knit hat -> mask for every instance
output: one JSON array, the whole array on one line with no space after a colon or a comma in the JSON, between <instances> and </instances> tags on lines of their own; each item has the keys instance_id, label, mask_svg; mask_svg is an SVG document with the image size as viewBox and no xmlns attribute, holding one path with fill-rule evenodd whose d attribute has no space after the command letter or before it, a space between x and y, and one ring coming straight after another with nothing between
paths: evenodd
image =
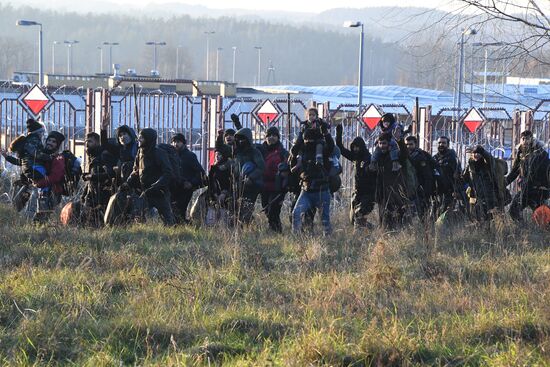
<instances>
[{"instance_id":1,"label":"knit hat","mask_svg":"<svg viewBox=\"0 0 550 367\"><path fill-rule=\"evenodd\" d=\"M215 151L220 153L224 158L230 158L231 156L231 148L224 144L221 145L216 147L215 150Z\"/></svg>"},{"instance_id":2,"label":"knit hat","mask_svg":"<svg viewBox=\"0 0 550 367\"><path fill-rule=\"evenodd\" d=\"M39 130L44 128L44 125L37 121L32 118L29 118L26 122L26 127L28 132L31 133Z\"/></svg>"},{"instance_id":3,"label":"knit hat","mask_svg":"<svg viewBox=\"0 0 550 367\"><path fill-rule=\"evenodd\" d=\"M280 133L278 128L274 126L270 127L269 127L266 132L266 137L272 135L274 135L280 138Z\"/></svg>"},{"instance_id":4,"label":"knit hat","mask_svg":"<svg viewBox=\"0 0 550 367\"><path fill-rule=\"evenodd\" d=\"M236 130L229 128L230 129L226 129L224 133L224 137L229 135L234 136L236 134Z\"/></svg>"},{"instance_id":5,"label":"knit hat","mask_svg":"<svg viewBox=\"0 0 550 367\"><path fill-rule=\"evenodd\" d=\"M389 122L390 125L394 124L396 121L395 116L391 113L386 113L382 115L380 121L385 122Z\"/></svg>"},{"instance_id":6,"label":"knit hat","mask_svg":"<svg viewBox=\"0 0 550 367\"><path fill-rule=\"evenodd\" d=\"M65 139L65 136L61 133L56 131L53 131L48 134L47 139L48 139L52 138L56 140L58 146L58 148Z\"/></svg>"},{"instance_id":7,"label":"knit hat","mask_svg":"<svg viewBox=\"0 0 550 367\"><path fill-rule=\"evenodd\" d=\"M173 135L171 139L172 142L177 141L184 143L182 144L187 144L186 139L184 135L180 133L176 133L178 134Z\"/></svg>"}]
</instances>

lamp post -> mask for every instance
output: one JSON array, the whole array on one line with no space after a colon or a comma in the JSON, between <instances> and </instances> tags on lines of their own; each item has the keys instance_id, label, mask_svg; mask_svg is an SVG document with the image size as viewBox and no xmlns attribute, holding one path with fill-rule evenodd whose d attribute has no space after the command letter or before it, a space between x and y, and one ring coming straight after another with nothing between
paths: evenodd
<instances>
[{"instance_id":1,"label":"lamp post","mask_svg":"<svg viewBox=\"0 0 550 367\"><path fill-rule=\"evenodd\" d=\"M223 49L224 48L218 47L216 51L216 80L218 81L220 80L219 75L219 58L220 54Z\"/></svg>"},{"instance_id":2,"label":"lamp post","mask_svg":"<svg viewBox=\"0 0 550 367\"><path fill-rule=\"evenodd\" d=\"M100 67L100 74L103 74L103 48L101 46L97 46L98 51L99 49L100 57L100 63L99 61Z\"/></svg>"},{"instance_id":3,"label":"lamp post","mask_svg":"<svg viewBox=\"0 0 550 367\"><path fill-rule=\"evenodd\" d=\"M344 27L356 28L360 28L359 56L359 60L358 85L358 115L360 114L363 102L362 103L363 87L363 58L364 36L364 24L359 21L348 21L344 23Z\"/></svg>"},{"instance_id":4,"label":"lamp post","mask_svg":"<svg viewBox=\"0 0 550 367\"><path fill-rule=\"evenodd\" d=\"M52 44L52 66L51 71L52 69L52 74L55 74L55 45L62 43L59 41L53 41Z\"/></svg>"},{"instance_id":5,"label":"lamp post","mask_svg":"<svg viewBox=\"0 0 550 367\"><path fill-rule=\"evenodd\" d=\"M209 43L210 35L215 34L215 31L205 31L204 34L206 34L206 79L208 82L209 78Z\"/></svg>"},{"instance_id":6,"label":"lamp post","mask_svg":"<svg viewBox=\"0 0 550 367\"><path fill-rule=\"evenodd\" d=\"M459 48L459 67L458 78L457 103L457 110L455 111L456 117L455 116L456 130L456 138L457 144L462 134L459 134L458 121L461 111L461 102L463 86L464 52L465 36L468 36L477 34L476 30L471 28L467 28L462 31L460 39Z\"/></svg>"},{"instance_id":7,"label":"lamp post","mask_svg":"<svg viewBox=\"0 0 550 367\"><path fill-rule=\"evenodd\" d=\"M235 79L236 63L236 53L237 47L235 46L232 47L233 53L233 57L232 74L232 83L235 83Z\"/></svg>"},{"instance_id":8,"label":"lamp post","mask_svg":"<svg viewBox=\"0 0 550 367\"><path fill-rule=\"evenodd\" d=\"M483 107L486 107L487 81L488 65L488 47L495 46L503 46L506 44L503 42L492 42L486 43L478 42L471 44L475 47L483 47L484 49L484 63L483 86Z\"/></svg>"},{"instance_id":9,"label":"lamp post","mask_svg":"<svg viewBox=\"0 0 550 367\"><path fill-rule=\"evenodd\" d=\"M103 45L108 46L109 46L109 72L113 69L112 50L113 46L117 46L120 44L117 42L105 42L107 41L103 42Z\"/></svg>"},{"instance_id":10,"label":"lamp post","mask_svg":"<svg viewBox=\"0 0 550 367\"><path fill-rule=\"evenodd\" d=\"M162 46L166 45L166 42L160 41L150 41L145 43L147 45L151 45L154 47L153 60L153 71L151 72L157 72L157 46Z\"/></svg>"},{"instance_id":11,"label":"lamp post","mask_svg":"<svg viewBox=\"0 0 550 367\"><path fill-rule=\"evenodd\" d=\"M261 84L261 53L262 47L260 46L256 46L254 47L258 52L258 63L257 82L257 86L260 86Z\"/></svg>"},{"instance_id":12,"label":"lamp post","mask_svg":"<svg viewBox=\"0 0 550 367\"><path fill-rule=\"evenodd\" d=\"M17 26L39 26L39 33L38 46L39 50L38 59L38 67L39 85L42 86L43 84L43 33L42 24L35 21L25 20L18 20L16 23Z\"/></svg>"},{"instance_id":13,"label":"lamp post","mask_svg":"<svg viewBox=\"0 0 550 367\"><path fill-rule=\"evenodd\" d=\"M67 75L71 75L72 71L72 46L80 42L76 40L65 40L64 43L65 44L67 45Z\"/></svg>"}]
</instances>

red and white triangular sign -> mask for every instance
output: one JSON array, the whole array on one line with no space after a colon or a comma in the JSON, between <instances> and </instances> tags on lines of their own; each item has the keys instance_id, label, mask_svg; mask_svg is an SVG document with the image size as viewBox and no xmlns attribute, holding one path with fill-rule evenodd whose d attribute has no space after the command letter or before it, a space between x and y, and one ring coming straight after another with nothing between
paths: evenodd
<instances>
[{"instance_id":1,"label":"red and white triangular sign","mask_svg":"<svg viewBox=\"0 0 550 367\"><path fill-rule=\"evenodd\" d=\"M382 115L378 109L375 105L371 104L371 105L367 107L361 118L362 122L371 130L374 130L379 122Z\"/></svg>"},{"instance_id":2,"label":"red and white triangular sign","mask_svg":"<svg viewBox=\"0 0 550 367\"><path fill-rule=\"evenodd\" d=\"M31 110L34 115L38 115L46 106L50 102L50 98L46 95L38 85L34 85L31 89L22 100L25 105Z\"/></svg>"},{"instance_id":3,"label":"red and white triangular sign","mask_svg":"<svg viewBox=\"0 0 550 367\"><path fill-rule=\"evenodd\" d=\"M260 120L263 124L267 125L271 123L279 117L279 112L278 110L273 104L270 100L266 100L259 109L256 114Z\"/></svg>"},{"instance_id":4,"label":"red and white triangular sign","mask_svg":"<svg viewBox=\"0 0 550 367\"><path fill-rule=\"evenodd\" d=\"M482 125L485 120L485 117L474 107L470 109L470 110L467 114L464 119L464 124L471 133L473 133Z\"/></svg>"}]
</instances>

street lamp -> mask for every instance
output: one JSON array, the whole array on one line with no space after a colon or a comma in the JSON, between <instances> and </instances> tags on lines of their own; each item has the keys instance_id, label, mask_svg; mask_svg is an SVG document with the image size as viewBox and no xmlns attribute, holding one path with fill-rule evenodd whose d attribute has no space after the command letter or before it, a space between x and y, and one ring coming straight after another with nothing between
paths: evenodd
<instances>
[{"instance_id":1,"label":"street lamp","mask_svg":"<svg viewBox=\"0 0 550 367\"><path fill-rule=\"evenodd\" d=\"M52 74L55 74L55 45L63 43L59 41L53 41L52 44Z\"/></svg>"},{"instance_id":2,"label":"street lamp","mask_svg":"<svg viewBox=\"0 0 550 367\"><path fill-rule=\"evenodd\" d=\"M39 38L38 43L39 41L38 48L39 46L38 67L39 85L42 86L43 84L43 47L42 43L43 39L43 35L42 24L35 21L25 20L18 20L16 23L17 26L39 26Z\"/></svg>"},{"instance_id":3,"label":"street lamp","mask_svg":"<svg viewBox=\"0 0 550 367\"><path fill-rule=\"evenodd\" d=\"M208 82L209 78L209 41L210 35L215 34L215 31L205 31L204 34L206 34L206 79Z\"/></svg>"},{"instance_id":4,"label":"street lamp","mask_svg":"<svg viewBox=\"0 0 550 367\"><path fill-rule=\"evenodd\" d=\"M487 77L488 69L487 71L488 63L488 47L495 46L503 46L506 44L503 42L492 42L488 43L479 42L471 44L475 47L483 47L484 49L484 66L483 87L483 107L487 106L486 105L486 98L487 88L486 90L487 82Z\"/></svg>"},{"instance_id":5,"label":"street lamp","mask_svg":"<svg viewBox=\"0 0 550 367\"><path fill-rule=\"evenodd\" d=\"M103 45L108 46L109 46L109 74L113 68L112 51L113 46L117 46L120 44L117 42L105 42L107 41L103 42Z\"/></svg>"},{"instance_id":6,"label":"street lamp","mask_svg":"<svg viewBox=\"0 0 550 367\"><path fill-rule=\"evenodd\" d=\"M69 40L71 41L65 40L64 43L65 44L67 45L67 51L68 49L67 56L67 75L71 75L72 71L72 46L80 42L76 40Z\"/></svg>"},{"instance_id":7,"label":"street lamp","mask_svg":"<svg viewBox=\"0 0 550 367\"><path fill-rule=\"evenodd\" d=\"M257 86L260 86L261 84L261 53L262 47L260 46L256 46L254 47L258 52L258 67L257 82Z\"/></svg>"},{"instance_id":8,"label":"street lamp","mask_svg":"<svg viewBox=\"0 0 550 367\"><path fill-rule=\"evenodd\" d=\"M236 53L237 47L235 46L232 47L233 53L233 59L232 76L232 83L235 83L235 79L236 61Z\"/></svg>"},{"instance_id":9,"label":"street lamp","mask_svg":"<svg viewBox=\"0 0 550 367\"><path fill-rule=\"evenodd\" d=\"M160 41L162 42L154 41L150 41L145 43L146 45L150 45L154 46L153 64L153 68L152 73L156 75L158 73L157 68L157 46L162 46L166 45L166 42Z\"/></svg>"},{"instance_id":10,"label":"street lamp","mask_svg":"<svg viewBox=\"0 0 550 367\"><path fill-rule=\"evenodd\" d=\"M218 81L220 80L219 75L219 58L220 54L223 49L224 48L218 47L216 51L216 80Z\"/></svg>"},{"instance_id":11,"label":"street lamp","mask_svg":"<svg viewBox=\"0 0 550 367\"><path fill-rule=\"evenodd\" d=\"M464 44L466 43L465 36L468 36L477 34L476 30L472 28L465 28L461 33L459 47L459 65L458 79L457 104L457 108L455 111L455 121L456 125L455 137L458 144L460 135L459 131L462 130L458 128L458 118L460 117L461 109L461 102L463 86L463 80L464 58Z\"/></svg>"},{"instance_id":12,"label":"street lamp","mask_svg":"<svg viewBox=\"0 0 550 367\"><path fill-rule=\"evenodd\" d=\"M363 86L363 56L364 34L364 24L359 21L348 21L344 23L344 27L355 28L360 28L360 32L359 55L359 63L358 84L358 115L361 111L362 106Z\"/></svg>"},{"instance_id":13,"label":"street lamp","mask_svg":"<svg viewBox=\"0 0 550 367\"><path fill-rule=\"evenodd\" d=\"M99 66L100 72L100 74L103 74L103 48L101 46L97 46L96 49L99 50L100 55L100 59L99 63L100 67Z\"/></svg>"}]
</instances>

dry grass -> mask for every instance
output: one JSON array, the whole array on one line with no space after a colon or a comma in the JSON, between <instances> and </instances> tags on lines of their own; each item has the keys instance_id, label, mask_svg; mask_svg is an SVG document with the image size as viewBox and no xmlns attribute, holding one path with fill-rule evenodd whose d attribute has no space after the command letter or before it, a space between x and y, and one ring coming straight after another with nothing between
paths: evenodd
<instances>
[{"instance_id":1,"label":"dry grass","mask_svg":"<svg viewBox=\"0 0 550 367\"><path fill-rule=\"evenodd\" d=\"M445 232L411 228L398 233L354 231L348 226L343 212L337 219L332 238L268 234L262 217L254 227L237 234L220 229L164 228L158 225L138 226L125 229L82 230L60 228L55 224L38 228L25 223L6 207L0 207L0 361L7 365L55 365L59 364L100 366L123 365L225 365L246 366L269 365L299 366L316 365L345 366L432 365L463 366L541 366L550 365L550 256L549 235L527 225L519 227L501 218L485 228L466 224Z\"/></svg>"}]
</instances>

